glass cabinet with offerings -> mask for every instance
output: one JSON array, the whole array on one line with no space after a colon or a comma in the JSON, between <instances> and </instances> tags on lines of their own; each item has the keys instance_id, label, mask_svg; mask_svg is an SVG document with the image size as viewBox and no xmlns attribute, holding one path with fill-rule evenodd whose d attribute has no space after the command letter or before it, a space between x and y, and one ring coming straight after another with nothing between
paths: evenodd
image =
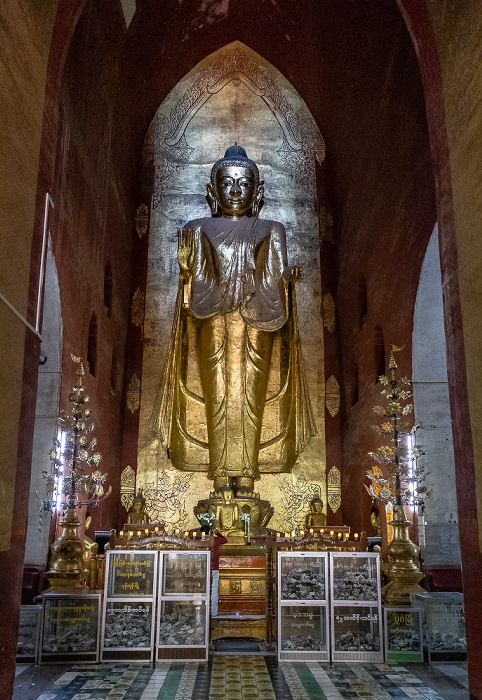
<instances>
[{"instance_id":1,"label":"glass cabinet with offerings","mask_svg":"<svg viewBox=\"0 0 482 700\"><path fill-rule=\"evenodd\" d=\"M101 593L72 594L68 593L47 593L42 595L42 606L39 654L39 662L59 662L67 661L98 662L99 654L99 630Z\"/></svg>"},{"instance_id":2,"label":"glass cabinet with offerings","mask_svg":"<svg viewBox=\"0 0 482 700\"><path fill-rule=\"evenodd\" d=\"M308 660L329 660L328 607L328 558L326 552L280 552L278 554L277 568L278 579L278 659L299 661Z\"/></svg>"},{"instance_id":3,"label":"glass cabinet with offerings","mask_svg":"<svg viewBox=\"0 0 482 700\"><path fill-rule=\"evenodd\" d=\"M424 658L423 651L424 644L423 635L423 612L421 608L400 608L384 607L385 660L389 661L418 662L423 662Z\"/></svg>"},{"instance_id":4,"label":"glass cabinet with offerings","mask_svg":"<svg viewBox=\"0 0 482 700\"><path fill-rule=\"evenodd\" d=\"M210 551L161 551L159 564L158 606L156 643L158 660L193 660L204 661L208 659L209 637L210 569Z\"/></svg>"},{"instance_id":5,"label":"glass cabinet with offerings","mask_svg":"<svg viewBox=\"0 0 482 700\"><path fill-rule=\"evenodd\" d=\"M383 661L381 615L381 598L379 557L378 553L358 552L330 552L330 592L332 661Z\"/></svg>"},{"instance_id":6,"label":"glass cabinet with offerings","mask_svg":"<svg viewBox=\"0 0 482 700\"><path fill-rule=\"evenodd\" d=\"M112 550L107 553L105 584L105 593L102 630L101 655L102 661L152 661L154 645L154 615L157 584L158 552L139 550Z\"/></svg>"},{"instance_id":7,"label":"glass cabinet with offerings","mask_svg":"<svg viewBox=\"0 0 482 700\"><path fill-rule=\"evenodd\" d=\"M423 605L427 635L429 662L440 661L464 661L467 657L466 634L463 597L463 593L453 592L428 592L412 596L413 604Z\"/></svg>"}]
</instances>

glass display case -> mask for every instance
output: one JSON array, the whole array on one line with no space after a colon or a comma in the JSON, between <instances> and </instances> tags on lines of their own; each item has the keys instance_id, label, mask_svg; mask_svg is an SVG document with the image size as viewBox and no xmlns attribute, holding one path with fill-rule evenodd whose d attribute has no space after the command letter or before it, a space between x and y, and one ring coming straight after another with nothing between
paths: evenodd
<instances>
[{"instance_id":1,"label":"glass display case","mask_svg":"<svg viewBox=\"0 0 482 700\"><path fill-rule=\"evenodd\" d=\"M158 609L156 643L158 660L199 660L204 661L208 659L209 636L210 568L210 551L161 551L159 562Z\"/></svg>"},{"instance_id":2,"label":"glass display case","mask_svg":"<svg viewBox=\"0 0 482 700\"><path fill-rule=\"evenodd\" d=\"M109 550L107 554L101 647L101 661L152 661L154 648L154 616L157 588L158 552L141 550Z\"/></svg>"},{"instance_id":3,"label":"glass display case","mask_svg":"<svg viewBox=\"0 0 482 700\"><path fill-rule=\"evenodd\" d=\"M466 635L463 597L463 593L451 592L428 592L413 596L413 601L423 606L427 633L428 653L429 662L436 661L466 660Z\"/></svg>"},{"instance_id":4,"label":"glass display case","mask_svg":"<svg viewBox=\"0 0 482 700\"><path fill-rule=\"evenodd\" d=\"M165 552L162 556L162 580L161 595L166 597L170 596L177 597L184 595L188 597L198 594L206 594L208 582L207 576L208 566L208 559L205 552Z\"/></svg>"},{"instance_id":5,"label":"glass display case","mask_svg":"<svg viewBox=\"0 0 482 700\"><path fill-rule=\"evenodd\" d=\"M380 595L380 576L379 557L378 553L358 552L334 552L330 554L331 572L331 599L336 602L378 602Z\"/></svg>"},{"instance_id":6,"label":"glass display case","mask_svg":"<svg viewBox=\"0 0 482 700\"><path fill-rule=\"evenodd\" d=\"M99 654L99 628L101 593L70 594L66 593L46 593L42 597L41 629L39 651L39 662L70 661L98 662Z\"/></svg>"},{"instance_id":7,"label":"glass display case","mask_svg":"<svg viewBox=\"0 0 482 700\"><path fill-rule=\"evenodd\" d=\"M330 552L330 608L331 630L331 652L333 661L383 661L383 652L381 637L381 596L379 554L366 552L348 552Z\"/></svg>"},{"instance_id":8,"label":"glass display case","mask_svg":"<svg viewBox=\"0 0 482 700\"><path fill-rule=\"evenodd\" d=\"M16 659L18 663L28 662L37 663L39 634L40 630L40 624L42 605L21 605L17 643L17 654Z\"/></svg>"},{"instance_id":9,"label":"glass display case","mask_svg":"<svg viewBox=\"0 0 482 700\"><path fill-rule=\"evenodd\" d=\"M400 608L384 607L385 660L390 661L406 661L423 662L424 658L423 650L424 650L423 630L422 626L423 618L423 610L420 608Z\"/></svg>"},{"instance_id":10,"label":"glass display case","mask_svg":"<svg viewBox=\"0 0 482 700\"><path fill-rule=\"evenodd\" d=\"M152 598L154 594L156 577L157 560L156 556L157 552L150 552L135 550L123 551L108 551L106 577L107 584L106 593L106 598L123 597L121 598L131 597L135 598L146 597Z\"/></svg>"},{"instance_id":11,"label":"glass display case","mask_svg":"<svg viewBox=\"0 0 482 700\"><path fill-rule=\"evenodd\" d=\"M328 575L328 558L326 552L315 553L311 552L285 552L279 551L278 559L278 660L329 660L327 595Z\"/></svg>"},{"instance_id":12,"label":"glass display case","mask_svg":"<svg viewBox=\"0 0 482 700\"><path fill-rule=\"evenodd\" d=\"M383 653L381 645L381 627L380 610L378 606L359 606L347 605L332 607L332 661L383 661Z\"/></svg>"}]
</instances>

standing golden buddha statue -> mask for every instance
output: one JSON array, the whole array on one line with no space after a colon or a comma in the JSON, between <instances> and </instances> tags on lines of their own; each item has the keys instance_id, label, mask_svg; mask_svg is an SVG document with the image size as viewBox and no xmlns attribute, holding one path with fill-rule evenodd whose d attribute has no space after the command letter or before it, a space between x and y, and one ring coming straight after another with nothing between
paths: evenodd
<instances>
[{"instance_id":1,"label":"standing golden buddha statue","mask_svg":"<svg viewBox=\"0 0 482 700\"><path fill-rule=\"evenodd\" d=\"M258 218L264 191L257 166L236 143L214 165L206 192L213 217L191 220L178 233L178 255L180 279L168 358L161 380L150 422L177 469L187 471L205 471L215 484L213 498L220 498L227 481L233 486L236 498L253 499L254 482L263 473L289 472L305 442L316 433L313 416L304 377L297 321L294 283L302 277L300 268L287 264L286 233L282 223ZM272 512L268 502L250 503L256 512L255 524L265 526ZM201 394L188 385L194 364L200 382ZM198 436L201 423L205 430L205 439ZM215 512L215 502L202 505Z\"/></svg>"}]
</instances>

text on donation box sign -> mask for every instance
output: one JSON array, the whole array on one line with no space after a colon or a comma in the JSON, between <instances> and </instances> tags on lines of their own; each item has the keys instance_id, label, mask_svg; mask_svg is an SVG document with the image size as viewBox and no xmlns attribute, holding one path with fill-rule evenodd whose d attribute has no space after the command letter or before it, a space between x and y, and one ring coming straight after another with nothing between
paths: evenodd
<instances>
[{"instance_id":1,"label":"text on donation box sign","mask_svg":"<svg viewBox=\"0 0 482 700\"><path fill-rule=\"evenodd\" d=\"M290 607L281 607L281 649L285 651L321 651L326 649L326 643L324 631L325 609L318 607Z\"/></svg>"},{"instance_id":2,"label":"text on donation box sign","mask_svg":"<svg viewBox=\"0 0 482 700\"><path fill-rule=\"evenodd\" d=\"M106 609L104 639L104 648L110 648L114 647L127 648L140 647L149 648L151 645L152 615L152 605L148 603L134 602L130 603L118 602L108 602Z\"/></svg>"},{"instance_id":3,"label":"text on donation box sign","mask_svg":"<svg viewBox=\"0 0 482 700\"><path fill-rule=\"evenodd\" d=\"M66 599L57 599L45 600L45 608L42 647L43 653L82 651L96 651L97 641L98 600Z\"/></svg>"},{"instance_id":4,"label":"text on donation box sign","mask_svg":"<svg viewBox=\"0 0 482 700\"><path fill-rule=\"evenodd\" d=\"M109 596L131 596L136 597L153 595L155 568L155 558L149 556L145 553L133 554L129 554L113 553L110 560L109 573Z\"/></svg>"},{"instance_id":5,"label":"text on donation box sign","mask_svg":"<svg viewBox=\"0 0 482 700\"><path fill-rule=\"evenodd\" d=\"M17 647L17 656L35 656L37 649L37 642L40 616L41 606L21 606L20 613Z\"/></svg>"}]
</instances>

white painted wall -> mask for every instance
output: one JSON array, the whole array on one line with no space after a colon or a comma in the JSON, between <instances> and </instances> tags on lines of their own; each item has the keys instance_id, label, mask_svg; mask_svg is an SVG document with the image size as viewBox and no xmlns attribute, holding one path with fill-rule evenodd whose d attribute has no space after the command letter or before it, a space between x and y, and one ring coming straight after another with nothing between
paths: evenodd
<instances>
[{"instance_id":1,"label":"white painted wall","mask_svg":"<svg viewBox=\"0 0 482 700\"><path fill-rule=\"evenodd\" d=\"M422 426L417 435L417 441L427 453L421 460L429 473L426 484L433 494L426 500L425 515L426 524L425 533L426 545L422 552L425 565L451 565L460 564L460 549L458 531L452 430L448 388L440 263L438 241L438 228L436 224L428 246L421 272L415 308L414 317L412 360L415 421Z\"/></svg>"}]
</instances>

